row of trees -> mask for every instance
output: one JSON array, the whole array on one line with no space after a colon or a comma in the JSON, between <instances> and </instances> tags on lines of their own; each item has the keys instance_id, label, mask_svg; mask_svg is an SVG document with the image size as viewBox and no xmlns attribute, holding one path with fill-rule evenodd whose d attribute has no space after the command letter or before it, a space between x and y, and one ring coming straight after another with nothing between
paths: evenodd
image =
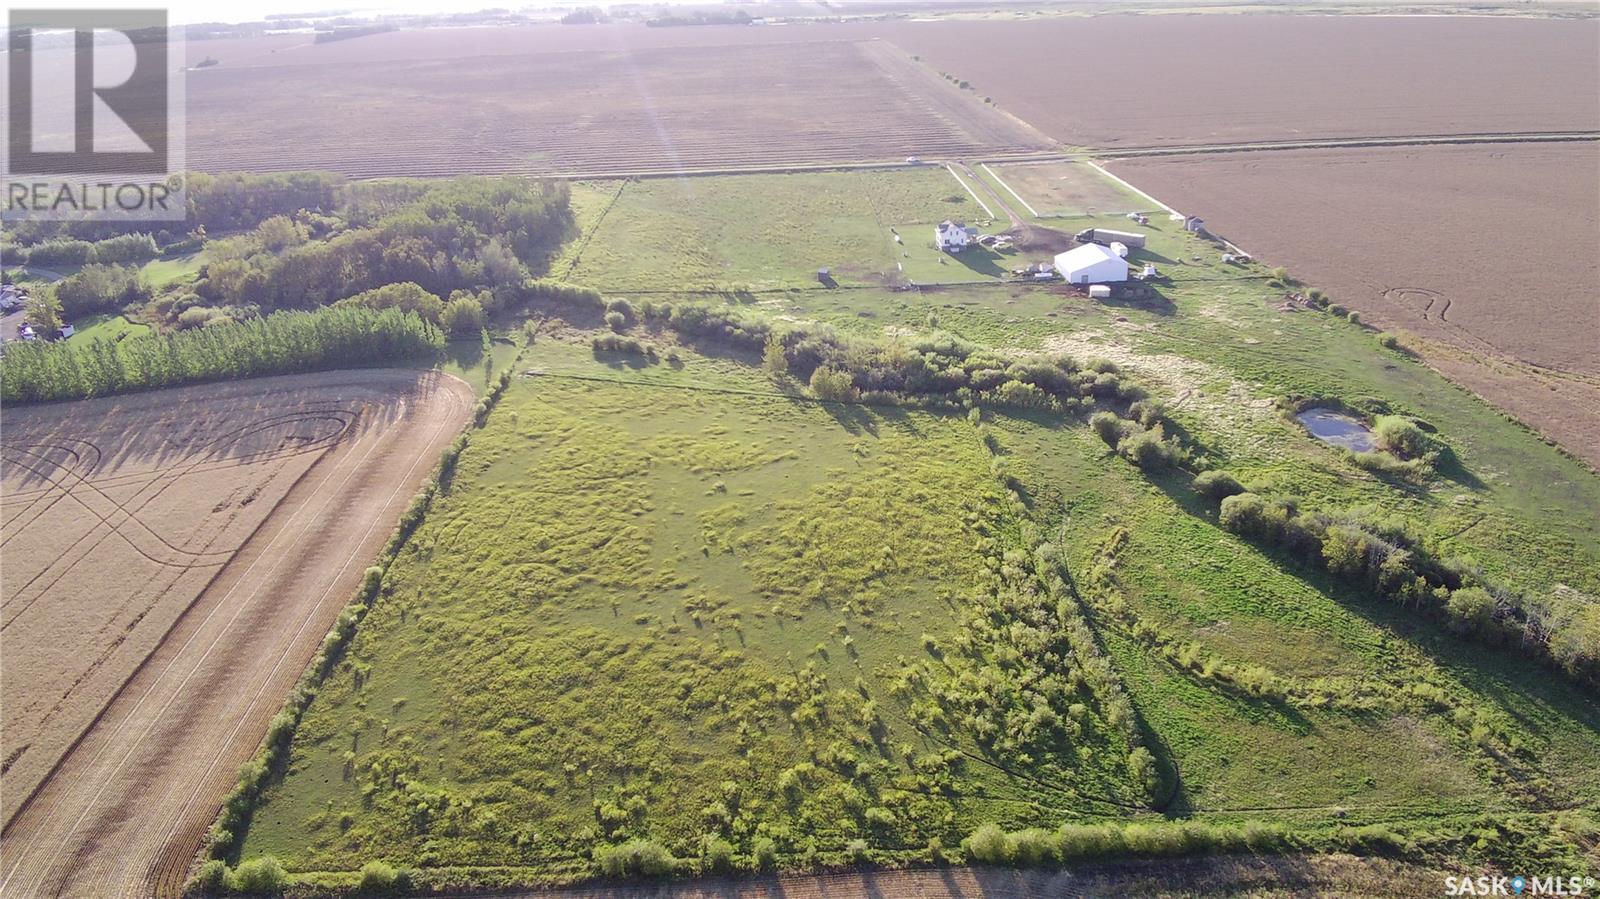
<instances>
[{"instance_id":1,"label":"row of trees","mask_svg":"<svg viewBox=\"0 0 1600 899\"><path fill-rule=\"evenodd\" d=\"M1400 525L1370 522L1351 516L1301 512L1294 500L1264 497L1251 492L1237 492L1220 499L1219 522L1227 529L1257 541L1282 548L1305 561L1367 589L1386 600L1443 621L1456 632L1492 644L1513 646L1557 665L1570 675L1593 684L1600 684L1600 602L1587 597L1554 595L1539 603L1489 583L1464 563L1435 558L1419 540Z\"/></svg>"},{"instance_id":2,"label":"row of trees","mask_svg":"<svg viewBox=\"0 0 1600 899\"><path fill-rule=\"evenodd\" d=\"M33 402L80 398L200 382L368 365L389 364L402 360L433 358L442 350L444 338L438 327L416 315L396 309L376 310L355 306L343 306L310 313L280 313L250 320L166 334L130 337L120 341L96 340L88 345L28 343L10 346L0 366L0 401Z\"/></svg>"},{"instance_id":3,"label":"row of trees","mask_svg":"<svg viewBox=\"0 0 1600 899\"><path fill-rule=\"evenodd\" d=\"M159 249L151 233L137 232L94 241L59 236L30 246L8 248L9 262L44 267L59 265L82 265L92 263L106 264L144 261L159 255Z\"/></svg>"}]
</instances>

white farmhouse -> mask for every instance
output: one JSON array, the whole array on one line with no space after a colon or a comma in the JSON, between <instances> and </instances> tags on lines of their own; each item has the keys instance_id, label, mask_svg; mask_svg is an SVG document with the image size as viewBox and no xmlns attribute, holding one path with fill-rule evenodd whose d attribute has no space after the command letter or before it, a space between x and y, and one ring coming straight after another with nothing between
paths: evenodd
<instances>
[{"instance_id":1,"label":"white farmhouse","mask_svg":"<svg viewBox=\"0 0 1600 899\"><path fill-rule=\"evenodd\" d=\"M1108 247L1097 244L1086 244L1055 256L1054 265L1063 279L1072 284L1094 284L1120 282L1128 280L1129 268L1127 261Z\"/></svg>"},{"instance_id":2,"label":"white farmhouse","mask_svg":"<svg viewBox=\"0 0 1600 899\"><path fill-rule=\"evenodd\" d=\"M946 220L936 226L936 245L941 250L949 252L958 252L977 240L978 230L974 227L968 226L962 223Z\"/></svg>"}]
</instances>

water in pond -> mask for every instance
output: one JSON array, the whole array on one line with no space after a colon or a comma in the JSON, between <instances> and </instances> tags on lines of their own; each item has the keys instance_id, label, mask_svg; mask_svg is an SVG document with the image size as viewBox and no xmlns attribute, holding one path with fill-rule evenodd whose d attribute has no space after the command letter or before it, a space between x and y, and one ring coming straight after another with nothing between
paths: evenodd
<instances>
[{"instance_id":1,"label":"water in pond","mask_svg":"<svg viewBox=\"0 0 1600 899\"><path fill-rule=\"evenodd\" d=\"M1315 437L1327 443L1357 452L1366 452L1377 448L1372 432L1364 423L1353 417L1326 408L1312 408L1299 413L1296 417Z\"/></svg>"}]
</instances>

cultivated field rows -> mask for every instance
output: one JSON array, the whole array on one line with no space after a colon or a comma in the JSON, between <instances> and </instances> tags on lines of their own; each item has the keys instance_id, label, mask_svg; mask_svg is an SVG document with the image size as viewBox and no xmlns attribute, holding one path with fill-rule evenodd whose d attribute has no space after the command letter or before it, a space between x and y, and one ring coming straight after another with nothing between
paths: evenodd
<instances>
[{"instance_id":1,"label":"cultivated field rows","mask_svg":"<svg viewBox=\"0 0 1600 899\"><path fill-rule=\"evenodd\" d=\"M1600 281L1600 223L1594 201L1594 174L1600 165L1600 142L1220 154L1182 159L1128 159L1110 163L1115 172L1183 211L1202 215L1211 228L1272 264L1281 265L1381 328L1416 334L1435 346L1425 356L1449 376L1552 437L1593 464L1600 464L1600 311L1594 288Z\"/></svg>"},{"instance_id":2,"label":"cultivated field rows","mask_svg":"<svg viewBox=\"0 0 1600 899\"><path fill-rule=\"evenodd\" d=\"M8 774L0 888L6 895L107 897L170 894L180 885L223 793L352 592L418 484L467 417L471 391L459 380L417 371L380 370L277 378L6 412L7 536L40 548L35 568L48 573L73 559L75 576L37 594L31 607L70 613L39 617L20 609L7 632L7 748L12 750L12 699L57 696L59 677L77 678L61 700L42 717L25 766ZM7 612L12 612L11 580L33 560L7 549ZM33 513L46 505L81 508L69 518ZM203 570L187 579L160 571L198 562ZM95 649L113 643L127 647L118 653Z\"/></svg>"},{"instance_id":3,"label":"cultivated field rows","mask_svg":"<svg viewBox=\"0 0 1600 899\"><path fill-rule=\"evenodd\" d=\"M893 161L912 154L932 157L1042 149L1049 143L1030 129L947 85L929 82L928 73L886 43L867 41L820 41L810 43L724 47L712 57L697 49L666 47L625 52L595 52L203 70L191 79L189 90L189 165L202 170L328 169L359 177L485 173L582 173L866 160ZM310 117L300 98L314 93L326 99Z\"/></svg>"}]
</instances>

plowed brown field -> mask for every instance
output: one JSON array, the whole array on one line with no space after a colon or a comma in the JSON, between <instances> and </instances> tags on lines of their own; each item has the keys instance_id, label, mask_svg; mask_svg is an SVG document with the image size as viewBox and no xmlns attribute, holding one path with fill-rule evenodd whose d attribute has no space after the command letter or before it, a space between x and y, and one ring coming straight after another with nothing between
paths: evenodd
<instances>
[{"instance_id":1,"label":"plowed brown field","mask_svg":"<svg viewBox=\"0 0 1600 899\"><path fill-rule=\"evenodd\" d=\"M1168 204L1205 218L1209 227L1272 265L1281 265L1381 328L1411 332L1435 344L1427 359L1447 375L1551 436L1592 463L1600 466L1600 258L1600 210L1596 204L1596 174L1600 169L1600 143L1585 142L1218 154L1180 158L1118 160L1108 167Z\"/></svg>"},{"instance_id":2,"label":"plowed brown field","mask_svg":"<svg viewBox=\"0 0 1600 899\"><path fill-rule=\"evenodd\" d=\"M881 26L880 33L930 65L971 82L976 91L1058 140L1082 146L1119 147L1358 137L1600 129L1600 22L1594 20L1278 15L1109 16L1028 21L905 23Z\"/></svg>"},{"instance_id":3,"label":"plowed brown field","mask_svg":"<svg viewBox=\"0 0 1600 899\"><path fill-rule=\"evenodd\" d=\"M193 73L188 80L188 164L204 171L326 169L357 177L511 173L584 174L895 160L914 155L937 157L1037 149L1049 143L1035 132L934 75L885 41L826 41L797 43L646 47L624 51L548 52L446 58L406 57L268 66L218 66Z\"/></svg>"},{"instance_id":4,"label":"plowed brown field","mask_svg":"<svg viewBox=\"0 0 1600 899\"><path fill-rule=\"evenodd\" d=\"M6 411L3 453L4 568L0 573L5 718L0 893L7 896L141 896L178 883L224 793L439 453L465 423L473 397L466 384L434 372L375 370L264 379Z\"/></svg>"}]
</instances>

